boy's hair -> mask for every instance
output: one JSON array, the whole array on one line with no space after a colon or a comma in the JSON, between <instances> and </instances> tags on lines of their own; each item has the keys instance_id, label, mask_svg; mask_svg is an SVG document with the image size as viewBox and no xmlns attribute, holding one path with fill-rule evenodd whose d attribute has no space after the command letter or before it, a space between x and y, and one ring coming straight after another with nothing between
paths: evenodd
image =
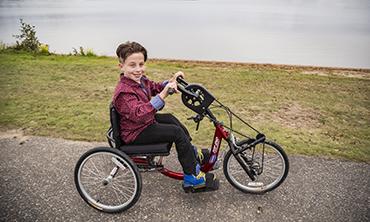
<instances>
[{"instance_id":1,"label":"boy's hair","mask_svg":"<svg viewBox=\"0 0 370 222\"><path fill-rule=\"evenodd\" d=\"M129 56L135 53L142 53L144 56L144 61L148 60L147 59L147 52L145 48L143 46L136 42L130 42L128 41L119 45L116 51L117 56L120 62L123 63L127 58Z\"/></svg>"}]
</instances>

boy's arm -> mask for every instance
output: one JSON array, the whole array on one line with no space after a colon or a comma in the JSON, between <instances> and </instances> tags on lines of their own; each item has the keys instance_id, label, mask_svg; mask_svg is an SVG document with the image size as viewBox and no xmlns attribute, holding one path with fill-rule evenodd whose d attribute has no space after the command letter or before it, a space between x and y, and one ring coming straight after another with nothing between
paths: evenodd
<instances>
[{"instance_id":1,"label":"boy's arm","mask_svg":"<svg viewBox=\"0 0 370 222\"><path fill-rule=\"evenodd\" d=\"M121 116L134 122L142 123L146 123L152 120L154 114L164 106L164 101L158 96L153 97L149 102L145 103L139 100L135 94L131 93L121 93L116 99L115 103L115 107L116 107Z\"/></svg>"},{"instance_id":2,"label":"boy's arm","mask_svg":"<svg viewBox=\"0 0 370 222\"><path fill-rule=\"evenodd\" d=\"M166 85L170 82L175 82L178 77L181 76L183 78L185 77L184 73L181 71L177 71L170 80L166 80L162 82L158 83L157 83L146 78L146 79L148 82L149 88L151 92L151 96L156 95L162 91Z\"/></svg>"},{"instance_id":3,"label":"boy's arm","mask_svg":"<svg viewBox=\"0 0 370 222\"><path fill-rule=\"evenodd\" d=\"M167 80L166 80L162 82L157 83L153 81L149 80L148 81L148 86L150 90L150 92L152 96L156 95L162 91L169 81Z\"/></svg>"}]
</instances>

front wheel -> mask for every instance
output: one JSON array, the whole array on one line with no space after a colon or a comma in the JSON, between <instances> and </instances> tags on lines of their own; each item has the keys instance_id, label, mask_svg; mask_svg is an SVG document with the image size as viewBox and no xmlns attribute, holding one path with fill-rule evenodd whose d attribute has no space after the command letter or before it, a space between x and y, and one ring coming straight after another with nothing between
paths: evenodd
<instances>
[{"instance_id":1,"label":"front wheel","mask_svg":"<svg viewBox=\"0 0 370 222\"><path fill-rule=\"evenodd\" d=\"M109 213L117 213L128 209L134 205L140 197L142 185L142 180L139 172L136 166L128 156L122 152L116 149L104 147L98 147L88 151L81 156L76 165L74 173L74 178L76 187L81 197L91 206L101 211Z\"/></svg>"},{"instance_id":2,"label":"front wheel","mask_svg":"<svg viewBox=\"0 0 370 222\"><path fill-rule=\"evenodd\" d=\"M223 169L225 176L229 182L231 184L240 191L248 193L261 194L273 190L283 183L287 176L289 168L289 164L287 156L282 148L276 143L270 141L266 141L263 143L258 144L253 147L247 149L241 153L237 154L251 170L256 177L256 181L252 181L236 159L230 149L227 153L224 160ZM251 140L244 140L237 143L237 146L244 147L251 143Z\"/></svg>"}]
</instances>

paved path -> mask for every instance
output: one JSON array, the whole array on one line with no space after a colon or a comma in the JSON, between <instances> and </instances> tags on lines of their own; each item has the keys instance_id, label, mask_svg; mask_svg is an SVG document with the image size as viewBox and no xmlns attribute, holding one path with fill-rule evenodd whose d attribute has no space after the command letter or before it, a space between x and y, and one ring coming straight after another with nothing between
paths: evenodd
<instances>
[{"instance_id":1,"label":"paved path","mask_svg":"<svg viewBox=\"0 0 370 222\"><path fill-rule=\"evenodd\" d=\"M82 153L95 146L103 144L71 141L39 137L26 137L2 134L0 138L0 221L179 221L328 221L370 221L370 164L301 156L290 156L291 169L287 179L283 185L272 192L262 195L245 194L235 189L228 183L220 170L216 171L217 176L221 179L221 188L216 192L192 194L185 194L181 188L181 182L165 177L158 173L143 173L143 189L141 197L136 205L129 210L119 214L108 214L102 213L88 206L79 196L73 182L73 173L75 164Z\"/></svg>"}]
</instances>

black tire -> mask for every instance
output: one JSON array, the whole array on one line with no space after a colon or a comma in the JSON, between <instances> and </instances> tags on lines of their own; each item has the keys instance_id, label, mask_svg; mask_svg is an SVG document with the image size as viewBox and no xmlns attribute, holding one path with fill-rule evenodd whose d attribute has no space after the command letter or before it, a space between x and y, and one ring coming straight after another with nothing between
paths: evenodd
<instances>
[{"instance_id":1,"label":"black tire","mask_svg":"<svg viewBox=\"0 0 370 222\"><path fill-rule=\"evenodd\" d=\"M142 184L142 178L136 166L126 154L116 149L107 147L98 147L88 151L81 156L76 165L74 173L74 179L77 190L84 201L94 208L101 211L109 213L116 213L124 211L133 206L138 200L141 194ZM128 199L122 203L121 204L121 199ZM92 169L88 169L89 165L91 165ZM115 171L113 178L111 174ZM108 202L115 202L119 202L112 204Z\"/></svg>"},{"instance_id":2,"label":"black tire","mask_svg":"<svg viewBox=\"0 0 370 222\"><path fill-rule=\"evenodd\" d=\"M230 184L239 190L246 193L261 194L268 192L273 190L282 184L286 178L288 174L289 168L289 163L288 158L286 154L282 148L277 144L273 142L269 141L265 141L265 150L263 171L257 174L257 181L252 181L237 161L231 151L230 149L225 156L223 166L224 175ZM278 159L278 163L281 163L281 170L277 169L279 174L275 179L269 179L269 172L271 165L275 168L271 170L271 171L278 167L273 166L274 163L268 164L270 162L275 159ZM261 166L262 160L262 151L259 157L258 156L260 145L262 150L262 144L256 144L254 155L256 159L254 163L256 171L254 172L258 172L258 167ZM251 142L248 140L244 140L237 143L238 146L244 146ZM243 152L244 155L251 157L252 153L252 148ZM233 172L233 168L237 169L237 173ZM267 182L261 181L267 178ZM275 152L276 157L272 156Z\"/></svg>"}]
</instances>

